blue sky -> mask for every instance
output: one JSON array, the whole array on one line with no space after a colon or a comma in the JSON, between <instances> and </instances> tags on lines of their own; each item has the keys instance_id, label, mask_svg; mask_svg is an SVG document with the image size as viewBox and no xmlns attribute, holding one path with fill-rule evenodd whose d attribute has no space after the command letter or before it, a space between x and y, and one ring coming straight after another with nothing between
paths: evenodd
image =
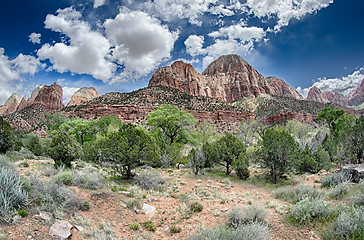
<instances>
[{"instance_id":1,"label":"blue sky","mask_svg":"<svg viewBox=\"0 0 364 240\"><path fill-rule=\"evenodd\" d=\"M364 77L364 0L230 0L153 0L142 1L122 0L56 0L14 0L3 2L0 12L0 105L14 92L29 97L32 90L38 85L56 82L64 88L65 102L77 88L93 86L102 94L113 91L131 91L147 86L151 76L158 67L169 65L178 59L192 64L200 73L212 61L224 54L235 53L240 55L265 76L278 76L305 95L310 87L314 85L323 90L335 91L346 94L358 85Z\"/></svg>"}]
</instances>

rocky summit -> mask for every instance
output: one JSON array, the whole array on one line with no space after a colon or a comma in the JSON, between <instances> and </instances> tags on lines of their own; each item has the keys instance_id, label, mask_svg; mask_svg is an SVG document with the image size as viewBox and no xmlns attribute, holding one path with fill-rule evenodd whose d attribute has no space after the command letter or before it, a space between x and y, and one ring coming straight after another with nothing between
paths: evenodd
<instances>
[{"instance_id":1,"label":"rocky summit","mask_svg":"<svg viewBox=\"0 0 364 240\"><path fill-rule=\"evenodd\" d=\"M75 92L71 98L71 99L67 105L67 106L71 106L78 105L82 104L88 101L100 96L96 89L92 87L86 88L88 87L84 87Z\"/></svg>"},{"instance_id":2,"label":"rocky summit","mask_svg":"<svg viewBox=\"0 0 364 240\"><path fill-rule=\"evenodd\" d=\"M3 106L0 106L0 115L6 115L14 112L18 109L17 108L21 101L20 97L15 93L9 97Z\"/></svg>"},{"instance_id":3,"label":"rocky summit","mask_svg":"<svg viewBox=\"0 0 364 240\"><path fill-rule=\"evenodd\" d=\"M174 63L170 66L159 68L154 74L149 82L149 86L166 86L176 88L189 94L195 96L203 96L215 98L225 102L231 103L251 96L256 97L262 94L267 94L291 97L298 99L302 99L298 92L288 86L284 81L277 78L268 78L269 81L238 55L226 55L219 58L208 66L202 74L198 73L191 65L179 61Z\"/></svg>"}]
</instances>

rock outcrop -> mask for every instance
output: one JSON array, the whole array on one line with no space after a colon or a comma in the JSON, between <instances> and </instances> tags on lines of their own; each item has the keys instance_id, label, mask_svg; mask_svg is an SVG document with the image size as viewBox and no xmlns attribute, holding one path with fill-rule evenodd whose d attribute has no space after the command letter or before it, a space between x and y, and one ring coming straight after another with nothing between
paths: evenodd
<instances>
[{"instance_id":1,"label":"rock outcrop","mask_svg":"<svg viewBox=\"0 0 364 240\"><path fill-rule=\"evenodd\" d=\"M78 105L82 104L88 101L100 96L95 88L91 87L87 88L88 87L82 87L84 88L80 88L79 90L75 92L71 98L71 99L67 105L67 106L71 106Z\"/></svg>"},{"instance_id":2,"label":"rock outcrop","mask_svg":"<svg viewBox=\"0 0 364 240\"><path fill-rule=\"evenodd\" d=\"M0 106L0 115L4 116L9 114L15 112L21 101L20 97L15 93L9 97L3 106Z\"/></svg>"},{"instance_id":3,"label":"rock outcrop","mask_svg":"<svg viewBox=\"0 0 364 240\"><path fill-rule=\"evenodd\" d=\"M296 99L302 100L304 98L293 88L292 88L284 81L283 80L276 77L267 77L266 80L267 80L272 92L272 95L280 96L285 97L292 97Z\"/></svg>"},{"instance_id":4,"label":"rock outcrop","mask_svg":"<svg viewBox=\"0 0 364 240\"><path fill-rule=\"evenodd\" d=\"M28 97L23 97L16 111L20 111L33 104L34 101L40 91L45 85L43 84L39 86L32 92L30 99L26 98Z\"/></svg>"},{"instance_id":5,"label":"rock outcrop","mask_svg":"<svg viewBox=\"0 0 364 240\"><path fill-rule=\"evenodd\" d=\"M31 104L34 105L39 104L44 106L45 111L53 112L61 109L64 107L62 99L63 95L63 91L61 87L55 83L54 83L50 86L43 86L35 98L33 103Z\"/></svg>"},{"instance_id":6,"label":"rock outcrop","mask_svg":"<svg viewBox=\"0 0 364 240\"><path fill-rule=\"evenodd\" d=\"M197 96L203 96L215 98L225 102L233 102L238 101L246 97L254 96L258 96L262 94L279 94L284 91L285 96L301 99L298 92L294 91L287 86L279 86L283 81L275 80L271 87L266 79L255 69L251 66L238 55L225 55L210 64L201 75L191 65L178 61L167 67L163 67L157 70L153 75L149 83L149 87L154 86L165 86L172 87L185 92L190 95Z\"/></svg>"}]
</instances>

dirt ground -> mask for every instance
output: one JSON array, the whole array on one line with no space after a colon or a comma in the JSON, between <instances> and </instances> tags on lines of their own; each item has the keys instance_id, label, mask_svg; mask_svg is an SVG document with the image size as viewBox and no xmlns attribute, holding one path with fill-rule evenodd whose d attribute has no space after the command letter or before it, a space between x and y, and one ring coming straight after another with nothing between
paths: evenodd
<instances>
[{"instance_id":1,"label":"dirt ground","mask_svg":"<svg viewBox=\"0 0 364 240\"><path fill-rule=\"evenodd\" d=\"M202 226L210 227L225 223L227 218L227 213L235 206L245 206L249 204L261 205L266 209L268 216L266 221L270 230L271 238L275 240L282 239L296 240L319 239L318 233L307 227L293 225L286 220L286 215L289 207L289 203L272 198L274 188L261 184L254 184L248 181L242 181L232 178L228 179L221 177L200 176L196 177L190 174L188 169L161 171L162 175L168 179L166 188L163 192L139 190L142 195L142 201L155 207L156 211L151 214L145 214L141 211L135 211L126 207L125 203L134 199L121 191L112 192L108 183L100 190L87 190L76 187L69 187L75 192L77 196L88 202L91 208L87 211L78 211L72 216L65 215L64 219L75 225L80 225L84 228L80 231L73 227L71 239L92 239L96 237L87 238L87 232L100 228L100 224L105 223L109 225L115 234L117 239L185 239L190 235L197 232ZM50 227L55 220L45 221L35 215L39 213L30 211L29 217L21 218L16 225L4 225L0 226L3 231L3 239L51 239L48 233ZM187 204L180 200L180 194L185 194L185 198L190 198L189 202L198 200L203 206L203 211L190 214L187 210ZM37 161L28 161L29 167L20 169L20 174L27 175L41 168L36 165L48 163ZM302 177L299 181L304 184L318 185L314 180L321 177L311 175ZM143 223L148 220L152 220L156 228L155 232L147 230ZM135 231L131 231L129 224L138 223L141 227ZM172 233L171 227L182 230L178 233Z\"/></svg>"}]
</instances>

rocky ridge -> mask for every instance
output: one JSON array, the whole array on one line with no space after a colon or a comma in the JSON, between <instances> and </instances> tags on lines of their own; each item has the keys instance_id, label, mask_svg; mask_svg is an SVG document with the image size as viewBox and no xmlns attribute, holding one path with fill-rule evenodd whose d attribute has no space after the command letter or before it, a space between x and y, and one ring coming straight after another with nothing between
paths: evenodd
<instances>
[{"instance_id":1,"label":"rocky ridge","mask_svg":"<svg viewBox=\"0 0 364 240\"><path fill-rule=\"evenodd\" d=\"M363 79L360 85L355 89L345 96L339 93L327 91L323 91L323 92L318 88L315 86L310 88L310 89L307 96L307 100L310 101L314 101L324 103L333 103L338 104L342 106L357 106L363 103L364 101L364 79Z\"/></svg>"},{"instance_id":2,"label":"rocky ridge","mask_svg":"<svg viewBox=\"0 0 364 240\"><path fill-rule=\"evenodd\" d=\"M5 115L10 114L16 111L19 104L20 104L21 100L19 96L15 93L9 97L3 106L0 106L0 115L4 116Z\"/></svg>"},{"instance_id":3,"label":"rocky ridge","mask_svg":"<svg viewBox=\"0 0 364 240\"><path fill-rule=\"evenodd\" d=\"M298 92L290 88L284 81L277 78L270 79L271 84L261 74L238 55L226 55L219 58L208 66L202 74L198 73L191 65L179 61L174 63L170 66L159 68L153 75L149 83L149 87L154 86L166 86L175 88L194 96L204 96L218 99L222 101L231 103L252 96L256 97L262 94L282 95L298 99L302 99Z\"/></svg>"}]
</instances>

